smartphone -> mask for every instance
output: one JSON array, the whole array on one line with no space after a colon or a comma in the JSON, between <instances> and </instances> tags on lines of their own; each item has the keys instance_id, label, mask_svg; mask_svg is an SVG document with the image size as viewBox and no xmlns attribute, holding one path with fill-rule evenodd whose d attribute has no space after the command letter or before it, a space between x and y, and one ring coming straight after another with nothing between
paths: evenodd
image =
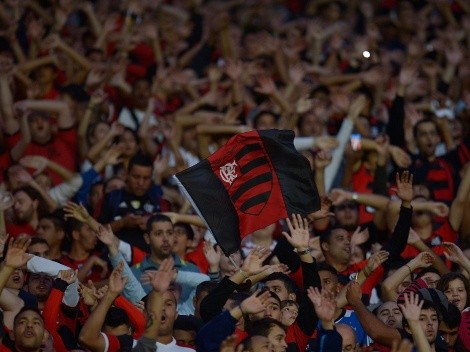
<instances>
[{"instance_id":1,"label":"smartphone","mask_svg":"<svg viewBox=\"0 0 470 352\"><path fill-rule=\"evenodd\" d=\"M350 141L352 148L354 151L358 151L361 150L362 147L361 136L360 134L351 134Z\"/></svg>"}]
</instances>

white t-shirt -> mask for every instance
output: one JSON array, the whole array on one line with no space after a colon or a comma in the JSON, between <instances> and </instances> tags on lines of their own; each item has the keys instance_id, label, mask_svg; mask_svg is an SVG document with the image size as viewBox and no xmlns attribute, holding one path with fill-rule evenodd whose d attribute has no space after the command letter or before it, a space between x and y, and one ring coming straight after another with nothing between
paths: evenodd
<instances>
[{"instance_id":1,"label":"white t-shirt","mask_svg":"<svg viewBox=\"0 0 470 352\"><path fill-rule=\"evenodd\" d=\"M176 341L174 337L171 343L165 345L158 342L156 343L158 352L194 352L194 349L183 347L176 345Z\"/></svg>"},{"instance_id":2,"label":"white t-shirt","mask_svg":"<svg viewBox=\"0 0 470 352\"><path fill-rule=\"evenodd\" d=\"M118 118L118 122L122 125L131 129L137 132L138 126L136 126L135 122L129 109L125 107L125 108L122 109ZM134 112L140 126L142 123L146 112L138 109L133 109ZM154 126L158 125L158 121L155 115L152 113L150 116L149 122L150 126Z\"/></svg>"}]
</instances>

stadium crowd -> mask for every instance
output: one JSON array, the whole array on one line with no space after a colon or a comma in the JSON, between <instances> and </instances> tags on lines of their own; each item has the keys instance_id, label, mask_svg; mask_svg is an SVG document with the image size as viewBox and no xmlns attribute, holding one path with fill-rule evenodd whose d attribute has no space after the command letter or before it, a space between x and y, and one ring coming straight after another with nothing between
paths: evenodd
<instances>
[{"instance_id":1,"label":"stadium crowd","mask_svg":"<svg viewBox=\"0 0 470 352\"><path fill-rule=\"evenodd\" d=\"M0 247L2 262L0 272L1 351L198 351L202 352L365 351L470 351L470 92L470 3L465 0L212 0L4 0L0 2ZM226 256L171 176L200 162L234 135L255 129L285 129L295 131L294 146L308 159L321 201L321 208L313 214L294 214L243 238L240 251Z\"/></svg>"}]
</instances>

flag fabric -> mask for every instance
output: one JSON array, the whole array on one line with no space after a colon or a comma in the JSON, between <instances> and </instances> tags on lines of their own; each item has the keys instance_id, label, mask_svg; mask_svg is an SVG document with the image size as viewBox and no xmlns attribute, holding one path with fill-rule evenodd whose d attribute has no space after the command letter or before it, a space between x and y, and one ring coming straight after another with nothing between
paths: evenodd
<instances>
[{"instance_id":1,"label":"flag fabric","mask_svg":"<svg viewBox=\"0 0 470 352\"><path fill-rule=\"evenodd\" d=\"M217 242L227 256L235 252L240 248L242 238L255 231L271 224L294 213L298 213L304 216L320 208L320 201L309 162L293 146L294 132L287 130L253 130L233 137L223 146L205 160L175 175L176 180L180 188L187 197L213 234Z\"/></svg>"}]
</instances>

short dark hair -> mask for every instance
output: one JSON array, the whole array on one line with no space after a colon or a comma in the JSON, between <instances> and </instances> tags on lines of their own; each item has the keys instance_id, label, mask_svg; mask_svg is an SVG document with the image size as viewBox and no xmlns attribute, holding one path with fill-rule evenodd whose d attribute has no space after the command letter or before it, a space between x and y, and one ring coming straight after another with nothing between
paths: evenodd
<instances>
[{"instance_id":1,"label":"short dark hair","mask_svg":"<svg viewBox=\"0 0 470 352\"><path fill-rule=\"evenodd\" d=\"M129 317L124 309L117 307L110 307L106 315L103 325L114 328L123 325L123 324L129 327L131 327Z\"/></svg>"},{"instance_id":2,"label":"short dark hair","mask_svg":"<svg viewBox=\"0 0 470 352\"><path fill-rule=\"evenodd\" d=\"M66 225L66 221L64 219L64 214L63 210L60 209L53 212L54 213L49 213L42 216L39 220L43 219L47 219L51 221L53 223L56 230L65 230Z\"/></svg>"},{"instance_id":3,"label":"short dark hair","mask_svg":"<svg viewBox=\"0 0 470 352\"><path fill-rule=\"evenodd\" d=\"M265 115L269 115L273 117L276 122L280 119L280 116L272 111L268 110L260 110L260 111L256 113L256 114L253 118L253 127L256 129L258 126L261 116Z\"/></svg>"},{"instance_id":4,"label":"short dark hair","mask_svg":"<svg viewBox=\"0 0 470 352\"><path fill-rule=\"evenodd\" d=\"M348 231L341 226L333 225L329 227L324 231L325 232L320 233L320 245L326 242L327 244L330 241L333 231L337 230L341 230Z\"/></svg>"},{"instance_id":5,"label":"short dark hair","mask_svg":"<svg viewBox=\"0 0 470 352\"><path fill-rule=\"evenodd\" d=\"M288 299L289 300L286 300L282 301L280 306L282 310L284 308L292 305L297 307L297 309L299 309L299 305L296 301Z\"/></svg>"},{"instance_id":6,"label":"short dark hair","mask_svg":"<svg viewBox=\"0 0 470 352\"><path fill-rule=\"evenodd\" d=\"M170 218L164 214L158 213L153 215L147 220L146 229L146 233L149 235L152 229L152 225L153 223L162 222L168 222L172 224L173 224Z\"/></svg>"},{"instance_id":7,"label":"short dark hair","mask_svg":"<svg viewBox=\"0 0 470 352\"><path fill-rule=\"evenodd\" d=\"M230 295L228 299L233 301L234 302L234 306L240 305L243 301L249 297L249 294L244 292L235 292L231 294Z\"/></svg>"},{"instance_id":8,"label":"short dark hair","mask_svg":"<svg viewBox=\"0 0 470 352\"><path fill-rule=\"evenodd\" d=\"M20 315L25 312L28 311L32 311L38 314L43 322L44 322L43 316L38 308L34 306L27 305L20 309L20 311L15 315L14 320L14 325L15 325L19 316Z\"/></svg>"},{"instance_id":9,"label":"short dark hair","mask_svg":"<svg viewBox=\"0 0 470 352\"><path fill-rule=\"evenodd\" d=\"M260 319L252 322L252 323L249 327L248 331L249 335L254 335L268 337L270 331L273 327L277 326L286 332L287 328L279 321L275 319L268 317L267 317Z\"/></svg>"},{"instance_id":10,"label":"short dark hair","mask_svg":"<svg viewBox=\"0 0 470 352\"><path fill-rule=\"evenodd\" d=\"M217 286L217 282L213 281L205 281L196 286L195 297L199 297L203 292L209 293Z\"/></svg>"},{"instance_id":11,"label":"short dark hair","mask_svg":"<svg viewBox=\"0 0 470 352\"><path fill-rule=\"evenodd\" d=\"M128 168L128 172L130 172L134 166L138 166L149 167L153 169L153 164L152 160L148 155L144 154L141 152L137 152L129 161Z\"/></svg>"},{"instance_id":12,"label":"short dark hair","mask_svg":"<svg viewBox=\"0 0 470 352\"><path fill-rule=\"evenodd\" d=\"M66 233L70 240L72 240L72 236L71 236L74 231L80 231L81 229L85 224L85 223L73 218L68 218L66 224Z\"/></svg>"},{"instance_id":13,"label":"short dark hair","mask_svg":"<svg viewBox=\"0 0 470 352\"><path fill-rule=\"evenodd\" d=\"M417 136L419 127L423 124L428 123L432 123L435 127L437 132L439 130L435 121L430 117L427 117L417 122L413 127L413 137L416 138Z\"/></svg>"},{"instance_id":14,"label":"short dark hair","mask_svg":"<svg viewBox=\"0 0 470 352\"><path fill-rule=\"evenodd\" d=\"M325 262L322 262L317 264L317 272L323 271L327 271L331 273L335 276L337 277L338 275L338 273L336 269L331 265Z\"/></svg>"},{"instance_id":15,"label":"short dark hair","mask_svg":"<svg viewBox=\"0 0 470 352\"><path fill-rule=\"evenodd\" d=\"M288 293L297 293L297 287L295 283L287 275L283 273L275 272L266 277L262 282L265 283L269 281L279 280L279 281L283 282L285 286Z\"/></svg>"},{"instance_id":16,"label":"short dark hair","mask_svg":"<svg viewBox=\"0 0 470 352\"><path fill-rule=\"evenodd\" d=\"M415 279L417 279L423 277L425 274L430 273L434 273L439 275L440 277L441 275L440 273L436 268L432 267L422 269L416 276Z\"/></svg>"},{"instance_id":17,"label":"short dark hair","mask_svg":"<svg viewBox=\"0 0 470 352\"><path fill-rule=\"evenodd\" d=\"M190 225L186 223L180 222L178 222L174 224L174 228L179 227L184 229L189 240L193 240L194 238L194 231Z\"/></svg>"},{"instance_id":18,"label":"short dark hair","mask_svg":"<svg viewBox=\"0 0 470 352\"><path fill-rule=\"evenodd\" d=\"M48 245L48 243L45 239L38 237L33 237L32 236L31 241L29 245L30 246L37 244L44 244Z\"/></svg>"},{"instance_id":19,"label":"short dark hair","mask_svg":"<svg viewBox=\"0 0 470 352\"><path fill-rule=\"evenodd\" d=\"M438 319L439 324L440 323L442 319L442 317L438 309L436 308L435 307L433 302L426 300L422 300L424 301L422 307L421 306L421 311L423 310L427 310L431 309L435 311L437 315ZM406 319L404 315L403 314L402 323L403 328L408 327L409 327L408 321Z\"/></svg>"},{"instance_id":20,"label":"short dark hair","mask_svg":"<svg viewBox=\"0 0 470 352\"><path fill-rule=\"evenodd\" d=\"M204 323L203 323L202 319L194 316L178 315L174 323L173 330L193 331L197 333Z\"/></svg>"}]
</instances>

